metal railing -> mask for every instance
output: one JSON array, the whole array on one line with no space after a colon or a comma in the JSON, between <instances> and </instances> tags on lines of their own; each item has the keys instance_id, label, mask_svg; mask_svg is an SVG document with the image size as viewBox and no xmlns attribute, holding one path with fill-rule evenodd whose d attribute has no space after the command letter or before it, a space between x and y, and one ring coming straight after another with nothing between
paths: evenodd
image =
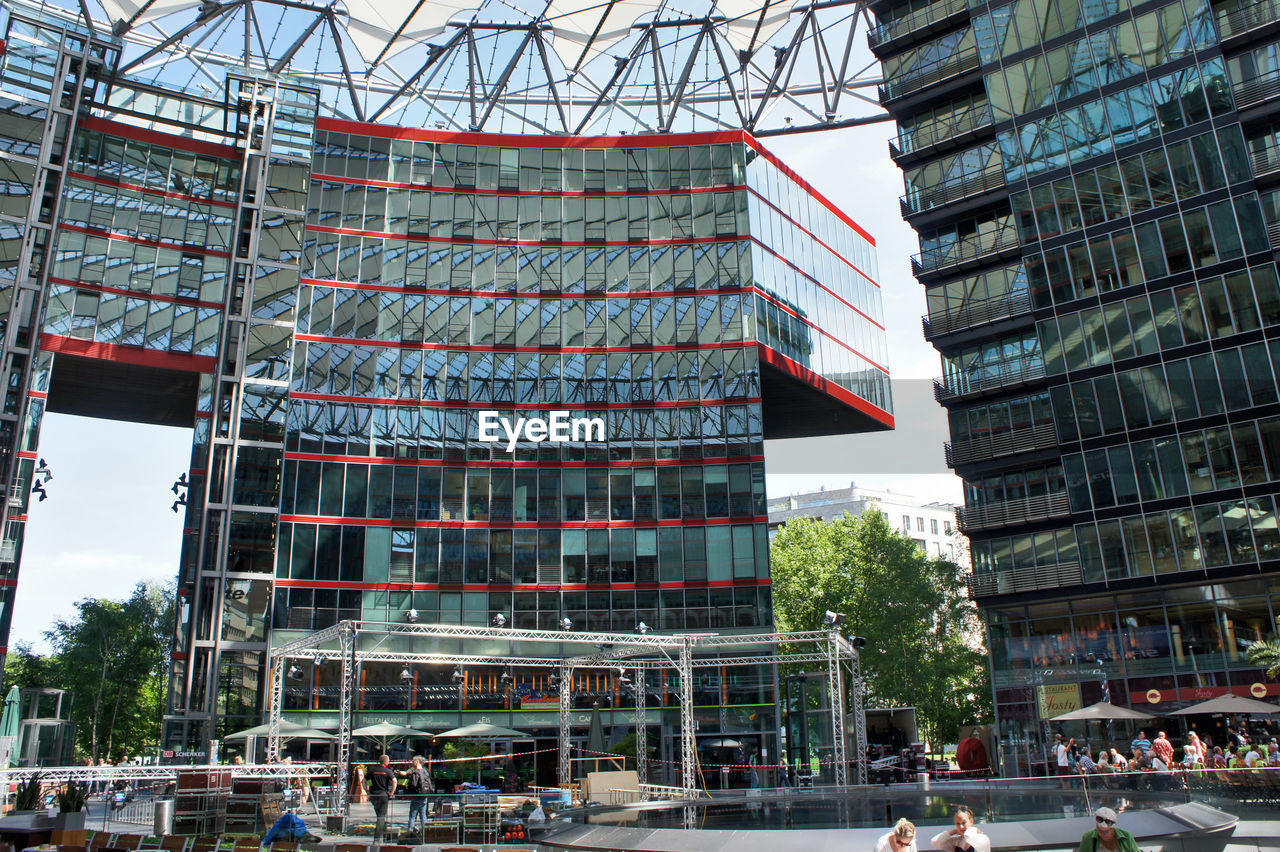
<instances>
[{"instance_id":1,"label":"metal railing","mask_svg":"<svg viewBox=\"0 0 1280 852\"><path fill-rule=\"evenodd\" d=\"M890 143L891 156L896 157L934 146L963 135L993 125L994 119L990 104L985 104L977 107L972 107L946 121L932 122L910 131L900 132L895 143Z\"/></svg>"},{"instance_id":2,"label":"metal railing","mask_svg":"<svg viewBox=\"0 0 1280 852\"><path fill-rule=\"evenodd\" d=\"M1021 314L1031 312L1031 302L1029 294L1024 291L1015 291L995 299L967 303L956 311L940 315L936 318L922 317L922 327L926 340L932 340L935 336L948 333L952 331L982 325Z\"/></svg>"},{"instance_id":3,"label":"metal railing","mask_svg":"<svg viewBox=\"0 0 1280 852\"><path fill-rule=\"evenodd\" d=\"M962 397L1010 387L1046 377L1043 362L1034 362L1014 369L1003 369L997 374L979 377L963 376L962 386L957 386L954 379L934 380L934 396L936 401L943 402Z\"/></svg>"},{"instance_id":4,"label":"metal railing","mask_svg":"<svg viewBox=\"0 0 1280 852\"><path fill-rule=\"evenodd\" d=\"M895 79L886 81L878 90L879 100L883 104L921 90L953 77L978 68L980 64L979 55L976 47L970 47L961 51L953 53L921 70L915 70Z\"/></svg>"},{"instance_id":5,"label":"metal railing","mask_svg":"<svg viewBox=\"0 0 1280 852\"><path fill-rule=\"evenodd\" d=\"M942 0L900 18L877 26L868 32L868 44L873 49L926 28L943 22L967 10L968 6L967 0Z\"/></svg>"},{"instance_id":6,"label":"metal railing","mask_svg":"<svg viewBox=\"0 0 1280 852\"><path fill-rule=\"evenodd\" d=\"M938 184L927 189L919 190L900 198L900 211L904 217L987 192L1005 186L1005 174L1002 166L995 166L978 173L965 176Z\"/></svg>"},{"instance_id":7,"label":"metal railing","mask_svg":"<svg viewBox=\"0 0 1280 852\"><path fill-rule=\"evenodd\" d=\"M923 251L912 258L913 274L917 276L938 272L968 263L980 262L1000 253L1020 248L1021 240L1015 228L1011 225L993 235L985 235L979 238L961 240L943 247Z\"/></svg>"},{"instance_id":8,"label":"metal railing","mask_svg":"<svg viewBox=\"0 0 1280 852\"><path fill-rule=\"evenodd\" d=\"M1056 430L1051 424L1020 428L990 436L976 437L944 444L947 467L953 468L957 465L1039 449L1057 447L1058 441Z\"/></svg>"},{"instance_id":9,"label":"metal railing","mask_svg":"<svg viewBox=\"0 0 1280 852\"><path fill-rule=\"evenodd\" d=\"M1079 562L1064 562L1052 564L990 572L971 572L964 577L969 594L971 599L1018 592L1079 586L1083 581L1083 574Z\"/></svg>"},{"instance_id":10,"label":"metal railing","mask_svg":"<svg viewBox=\"0 0 1280 852\"><path fill-rule=\"evenodd\" d=\"M1244 7L1228 11L1219 11L1216 16L1221 40L1225 41L1277 22L1280 18L1280 4L1273 0L1263 0Z\"/></svg>"},{"instance_id":11,"label":"metal railing","mask_svg":"<svg viewBox=\"0 0 1280 852\"><path fill-rule=\"evenodd\" d=\"M1254 171L1255 177L1262 177L1280 172L1280 146L1272 142L1261 149L1253 151L1250 156Z\"/></svg>"},{"instance_id":12,"label":"metal railing","mask_svg":"<svg viewBox=\"0 0 1280 852\"><path fill-rule=\"evenodd\" d=\"M1264 102L1280 95L1280 70L1274 70L1240 82L1234 83L1232 89L1237 110L1241 110Z\"/></svg>"},{"instance_id":13,"label":"metal railing","mask_svg":"<svg viewBox=\"0 0 1280 852\"><path fill-rule=\"evenodd\" d=\"M977 506L956 508L957 522L962 532L1001 527L1068 515L1069 509L1067 493L1061 492L1021 500L1005 501Z\"/></svg>"},{"instance_id":14,"label":"metal railing","mask_svg":"<svg viewBox=\"0 0 1280 852\"><path fill-rule=\"evenodd\" d=\"M1273 249L1280 246L1280 222L1268 224L1267 230L1269 241Z\"/></svg>"}]
</instances>

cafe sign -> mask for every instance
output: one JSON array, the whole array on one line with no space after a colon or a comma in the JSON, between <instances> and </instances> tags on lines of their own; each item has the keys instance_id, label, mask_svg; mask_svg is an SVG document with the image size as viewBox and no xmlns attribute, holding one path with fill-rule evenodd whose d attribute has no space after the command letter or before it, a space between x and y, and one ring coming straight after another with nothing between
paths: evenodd
<instances>
[{"instance_id":1,"label":"cafe sign","mask_svg":"<svg viewBox=\"0 0 1280 852\"><path fill-rule=\"evenodd\" d=\"M1081 708L1082 704L1080 688L1079 684L1045 684L1037 687L1037 694L1040 718L1049 719Z\"/></svg>"}]
</instances>

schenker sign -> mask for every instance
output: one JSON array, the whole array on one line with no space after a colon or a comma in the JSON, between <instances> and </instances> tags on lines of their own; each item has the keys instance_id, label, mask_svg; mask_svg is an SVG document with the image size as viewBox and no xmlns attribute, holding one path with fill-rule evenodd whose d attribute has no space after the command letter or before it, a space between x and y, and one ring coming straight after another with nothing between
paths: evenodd
<instances>
[{"instance_id":1,"label":"schenker sign","mask_svg":"<svg viewBox=\"0 0 1280 852\"><path fill-rule=\"evenodd\" d=\"M602 418L571 417L568 411L551 411L549 417L517 417L514 422L495 411L481 411L478 417L478 441L488 443L498 443L506 439L506 452L513 452L517 443L522 440L538 443L545 442L560 443L572 441L605 441L605 424Z\"/></svg>"}]
</instances>

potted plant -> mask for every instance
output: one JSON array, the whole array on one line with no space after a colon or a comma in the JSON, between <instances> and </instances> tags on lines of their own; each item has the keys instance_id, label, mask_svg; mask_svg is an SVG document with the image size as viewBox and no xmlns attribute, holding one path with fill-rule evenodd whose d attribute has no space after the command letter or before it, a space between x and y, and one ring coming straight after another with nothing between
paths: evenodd
<instances>
[{"instance_id":1,"label":"potted plant","mask_svg":"<svg viewBox=\"0 0 1280 852\"><path fill-rule=\"evenodd\" d=\"M85 807L87 803L87 785L69 782L54 796L58 812L54 819L52 842L57 845L84 846L86 818Z\"/></svg>"},{"instance_id":2,"label":"potted plant","mask_svg":"<svg viewBox=\"0 0 1280 852\"><path fill-rule=\"evenodd\" d=\"M17 783L14 799L14 809L13 814L32 813L43 808L43 792L42 777L40 773L34 773L26 781Z\"/></svg>"}]
</instances>

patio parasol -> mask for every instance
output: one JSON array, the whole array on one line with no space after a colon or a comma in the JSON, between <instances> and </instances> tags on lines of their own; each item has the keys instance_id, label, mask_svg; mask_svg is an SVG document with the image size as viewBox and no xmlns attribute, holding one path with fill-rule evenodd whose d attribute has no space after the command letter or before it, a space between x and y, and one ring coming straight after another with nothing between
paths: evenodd
<instances>
[{"instance_id":1,"label":"patio parasol","mask_svg":"<svg viewBox=\"0 0 1280 852\"><path fill-rule=\"evenodd\" d=\"M1222 714L1241 715L1260 715L1280 713L1280 706L1232 694L1226 694L1195 704L1174 712L1170 715L1180 716Z\"/></svg>"},{"instance_id":2,"label":"patio parasol","mask_svg":"<svg viewBox=\"0 0 1280 852\"><path fill-rule=\"evenodd\" d=\"M449 738L458 739L493 740L534 739L531 734L508 728L487 723L475 723L445 731L434 736L439 739ZM477 759L477 781L480 776L480 771L482 760Z\"/></svg>"},{"instance_id":3,"label":"patio parasol","mask_svg":"<svg viewBox=\"0 0 1280 852\"><path fill-rule=\"evenodd\" d=\"M1118 720L1148 720L1154 718L1154 716L1124 707L1119 707L1104 701L1096 703L1052 718L1051 721L1095 721Z\"/></svg>"},{"instance_id":4,"label":"patio parasol","mask_svg":"<svg viewBox=\"0 0 1280 852\"><path fill-rule=\"evenodd\" d=\"M387 753L389 743L394 740L414 738L430 738L434 736L431 732L386 722L361 727L353 730L352 735L374 739L381 744L383 753Z\"/></svg>"}]
</instances>

